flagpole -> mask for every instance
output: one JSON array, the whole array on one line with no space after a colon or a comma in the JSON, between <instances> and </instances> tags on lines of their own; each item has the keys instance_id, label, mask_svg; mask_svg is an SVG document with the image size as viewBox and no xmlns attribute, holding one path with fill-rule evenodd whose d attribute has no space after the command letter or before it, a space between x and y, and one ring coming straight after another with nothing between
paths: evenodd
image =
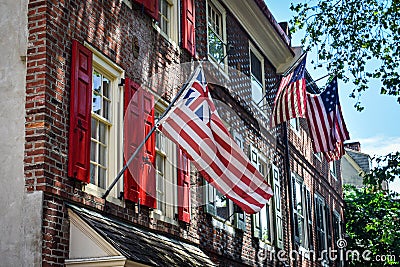
<instances>
[{"instance_id":1,"label":"flagpole","mask_svg":"<svg viewBox=\"0 0 400 267\"><path fill-rule=\"evenodd\" d=\"M158 127L160 126L159 122L157 122L152 128L145 138L139 145L120 171L112 183L108 188L102 197L102 199L106 199L109 194L115 185L119 180L127 169L130 164L140 151L147 141ZM197 71L197 69L201 67L201 63L200 63L193 72L190 76L188 80L184 83L182 87L178 92L174 98L165 110L163 114L160 116L158 121L161 121L167 114L172 108L173 106L185 90Z\"/></svg>"}]
</instances>

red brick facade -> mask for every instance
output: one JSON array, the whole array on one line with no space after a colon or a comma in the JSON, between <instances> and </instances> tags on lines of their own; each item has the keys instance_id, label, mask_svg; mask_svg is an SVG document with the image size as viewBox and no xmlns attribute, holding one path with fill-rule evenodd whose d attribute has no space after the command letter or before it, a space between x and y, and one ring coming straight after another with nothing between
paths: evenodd
<instances>
[{"instance_id":1,"label":"red brick facade","mask_svg":"<svg viewBox=\"0 0 400 267\"><path fill-rule=\"evenodd\" d=\"M165 233L195 244L205 251L219 266L261 266L258 254L261 249L257 239L252 236L251 216L247 214L246 231L237 231L233 234L212 225L212 216L205 213L202 206L197 207L203 196L202 192L192 193L191 223L187 225L181 223L174 225L150 217L151 210L143 206L138 213L137 205L127 202L124 208L83 191L84 184L67 176L71 72L72 40L89 44L125 71L125 75L140 84L156 73L171 65L193 60L187 51L175 47L154 29L152 19L140 6L134 3L132 10L121 0L100 1L52 0L30 0L28 8L28 39L26 88L25 161L26 191L44 191L42 232L43 236L42 258L44 266L64 266L64 261L69 258L69 222L66 205L67 202L85 206L117 217L128 222ZM307 125L302 121L299 135L289 129L290 170L304 178L304 182L314 195L316 191L330 204L331 208L341 213L343 207L340 170L336 181L330 174L329 166L324 160L320 161L311 152L311 141L307 133ZM284 128L280 127L273 132L277 137L276 147L259 132L247 128L239 129L246 137L246 142L255 144L272 155L271 162L280 169L284 238L284 250L289 251L292 247L289 197L287 189L290 184L284 162L285 156ZM249 53L249 41L253 40L233 15L228 10L226 19L228 43L234 46L234 53L228 56L228 65L248 75L250 70ZM196 57L202 59L207 57L207 31L206 0L196 0ZM268 103L272 104L276 90L271 87L280 79L274 67L265 56L264 65ZM251 98L250 88L245 88L237 94L239 98L248 102ZM202 179L192 174L192 184L202 185ZM320 266L319 263L304 260L301 266ZM279 266L277 261L266 260L263 266ZM314 234L314 245L318 242Z\"/></svg>"}]
</instances>

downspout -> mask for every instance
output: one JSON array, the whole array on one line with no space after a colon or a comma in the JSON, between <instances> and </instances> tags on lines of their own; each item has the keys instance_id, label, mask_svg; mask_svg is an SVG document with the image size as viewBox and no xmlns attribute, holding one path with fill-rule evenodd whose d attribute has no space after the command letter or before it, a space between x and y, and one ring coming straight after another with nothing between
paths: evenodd
<instances>
[{"instance_id":1,"label":"downspout","mask_svg":"<svg viewBox=\"0 0 400 267\"><path fill-rule=\"evenodd\" d=\"M297 251L296 248L295 241L295 231L294 233L295 224L293 211L294 211L293 197L292 193L293 193L291 177L290 162L290 152L289 148L288 131L287 122L285 122L284 127L284 136L285 152L285 156L284 158L287 181L288 181L287 186L287 190L289 197L289 203L290 211L289 213L290 219L292 246L292 251ZM294 266L297 266L297 259L294 259ZM291 265L290 263L289 261L289 265Z\"/></svg>"}]
</instances>

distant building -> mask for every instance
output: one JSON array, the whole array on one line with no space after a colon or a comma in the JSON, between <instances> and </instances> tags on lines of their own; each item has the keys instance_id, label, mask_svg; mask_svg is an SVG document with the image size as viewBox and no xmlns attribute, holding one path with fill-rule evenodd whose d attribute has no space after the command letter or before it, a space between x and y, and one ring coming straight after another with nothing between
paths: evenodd
<instances>
[{"instance_id":1,"label":"distant building","mask_svg":"<svg viewBox=\"0 0 400 267\"><path fill-rule=\"evenodd\" d=\"M367 154L361 152L361 144L358 142L353 142L351 143L346 143L345 148L346 154L342 157L341 162L343 184L350 184L359 187L363 186L363 180L362 176L367 173L371 170L371 157Z\"/></svg>"}]
</instances>

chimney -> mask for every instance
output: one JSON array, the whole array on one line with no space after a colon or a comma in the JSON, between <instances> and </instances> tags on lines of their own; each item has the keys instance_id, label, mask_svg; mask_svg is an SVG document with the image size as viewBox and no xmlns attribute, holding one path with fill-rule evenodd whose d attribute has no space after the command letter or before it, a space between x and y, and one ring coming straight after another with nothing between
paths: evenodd
<instances>
[{"instance_id":1,"label":"chimney","mask_svg":"<svg viewBox=\"0 0 400 267\"><path fill-rule=\"evenodd\" d=\"M353 142L349 143L345 143L344 146L346 148L356 151L361 152L361 146L360 142Z\"/></svg>"}]
</instances>

